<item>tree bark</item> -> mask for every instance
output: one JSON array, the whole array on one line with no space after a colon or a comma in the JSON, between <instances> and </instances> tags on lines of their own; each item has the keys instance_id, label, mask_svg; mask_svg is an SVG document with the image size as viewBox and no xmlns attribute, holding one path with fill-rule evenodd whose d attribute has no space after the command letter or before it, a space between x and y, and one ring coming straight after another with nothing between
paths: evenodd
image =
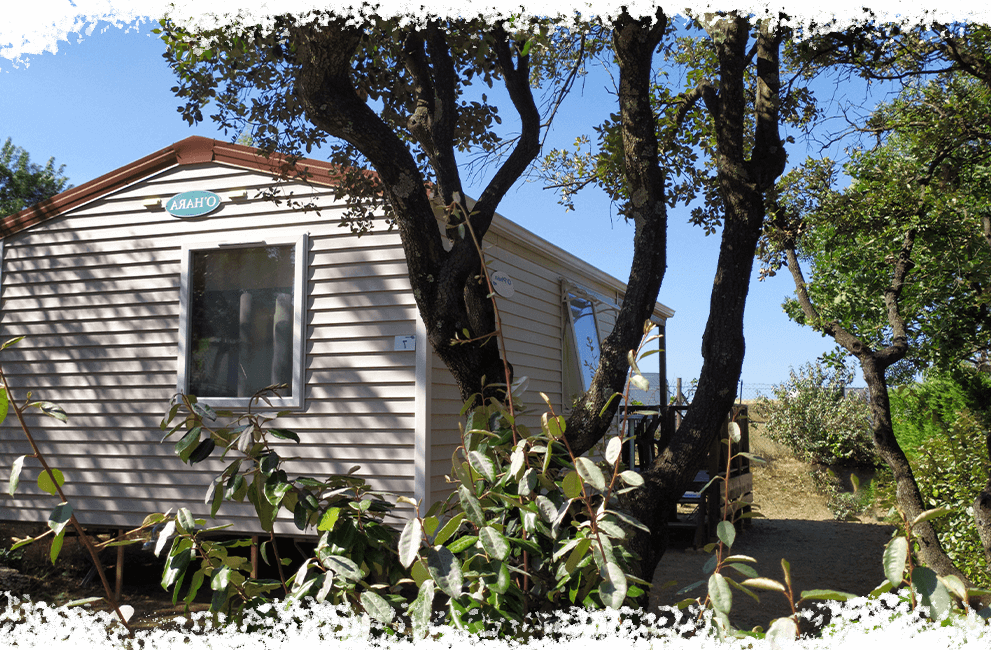
<instances>
[{"instance_id":1,"label":"tree bark","mask_svg":"<svg viewBox=\"0 0 991 650\"><path fill-rule=\"evenodd\" d=\"M799 266L793 238L785 238L784 245L788 267L796 286L797 299L810 326L830 336L858 359L869 390L873 439L879 455L890 467L895 478L897 503L910 522L927 509L908 460L894 435L891 417L889 396L885 373L886 369L905 356L909 348L905 324L899 310L899 299L912 266L911 255L915 238L915 230L905 232L901 250L894 266L891 282L884 293L888 322L893 332L892 343L883 349L875 351L839 323L824 320L808 294L803 272ZM956 575L968 586L974 586L955 566L943 550L931 521L926 521L915 526L912 531L919 543L919 559L940 575Z\"/></svg>"},{"instance_id":2,"label":"tree bark","mask_svg":"<svg viewBox=\"0 0 991 650\"><path fill-rule=\"evenodd\" d=\"M745 353L743 319L756 249L765 218L764 198L784 169L786 155L779 133L779 52L782 33L767 21L762 22L757 38L757 92L754 108L755 125L751 155L745 155L747 101L743 76L749 63L746 48L751 27L748 20L733 14L714 20L709 28L719 61L717 90L705 82L696 95L702 97L715 125L718 184L726 211L718 261L710 299L710 311L702 342L703 365L696 394L680 426L669 444L644 474L645 486L629 495L628 507L651 531L650 535L637 532L630 546L640 557L638 576L648 581L667 547L667 513L676 504L701 467L733 403Z\"/></svg>"},{"instance_id":3,"label":"tree bark","mask_svg":"<svg viewBox=\"0 0 991 650\"><path fill-rule=\"evenodd\" d=\"M628 352L638 348L644 336L644 323L651 317L666 269L666 244L667 210L663 173L659 166L658 147L650 90L652 57L667 28L667 18L659 8L655 16L635 19L624 11L614 22L613 44L620 70L619 99L626 178L631 198L629 212L635 226L634 254L626 292L613 329L601 344L599 365L589 390L584 394L570 415L566 427L568 443L576 456L584 453L606 434L619 405L619 400L611 399L614 394L623 392L629 371Z\"/></svg>"},{"instance_id":4,"label":"tree bark","mask_svg":"<svg viewBox=\"0 0 991 650\"><path fill-rule=\"evenodd\" d=\"M973 503L974 518L978 533L984 550L985 561L991 568L991 476ZM991 432L986 436L986 447L989 459L991 459Z\"/></svg>"},{"instance_id":5,"label":"tree bark","mask_svg":"<svg viewBox=\"0 0 991 650\"><path fill-rule=\"evenodd\" d=\"M455 156L454 126L458 112L455 69L444 32L435 22L406 34L403 45L406 67L414 81L416 103L406 125L427 153L436 175L435 191L445 205L455 204L453 226L447 230L452 248L446 252L426 183L406 143L360 97L350 73L364 30L340 21L323 27L313 24L296 26L292 31L298 64L297 89L308 119L322 130L351 144L367 158L379 176L392 209L404 250L413 294L431 344L451 372L465 401L476 395L500 395L503 391L490 385L504 382L506 366L494 341L496 322L486 286L476 280L483 267L472 236L452 237L458 223L467 218L480 241L488 230L500 200L539 153L540 118L529 85L529 58L523 55L514 56L508 37L498 25L487 36L511 99L521 118L521 136L469 213ZM471 342L451 344L467 330Z\"/></svg>"}]
</instances>

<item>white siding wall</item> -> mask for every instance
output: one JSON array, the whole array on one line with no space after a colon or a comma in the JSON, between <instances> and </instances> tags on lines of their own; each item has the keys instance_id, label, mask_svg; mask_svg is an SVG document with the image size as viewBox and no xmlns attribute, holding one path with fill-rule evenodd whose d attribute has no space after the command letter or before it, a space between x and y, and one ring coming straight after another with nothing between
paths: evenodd
<instances>
[{"instance_id":1,"label":"white siding wall","mask_svg":"<svg viewBox=\"0 0 991 650\"><path fill-rule=\"evenodd\" d=\"M569 410L563 391L563 337L569 334L565 326L565 314L561 297L562 278L566 278L613 298L616 292L582 274L580 270L536 250L525 243L494 228L485 236L485 251L490 269L506 272L513 281L515 293L512 298L499 298L498 302L510 361L516 377L528 376L530 381L523 400L528 412L520 421L533 429L539 427L540 416L547 408L539 393L547 394L559 415ZM460 442L457 424L463 420L459 414L462 404L454 379L439 358L434 354L433 377L433 422L432 502L447 497L452 487L445 482L444 476L451 474L451 455ZM612 327L615 318L607 316L600 321L600 327ZM609 329L599 333L604 337Z\"/></svg>"},{"instance_id":2,"label":"white siding wall","mask_svg":"<svg viewBox=\"0 0 991 650\"><path fill-rule=\"evenodd\" d=\"M254 197L256 189L270 185L269 176L217 164L206 164L173 169L6 239L3 250L0 341L24 334L27 339L0 355L0 360L18 399L23 400L26 392L61 405L70 417L67 425L31 412L26 419L51 464L65 472L67 493L84 525L130 526L139 524L146 514L186 506L204 515L203 495L210 480L225 464L212 460L190 468L174 457L171 444L160 444L159 420L176 388L181 243L192 238L216 239L228 236L309 233L305 410L276 422L298 432L303 441L284 452L302 459L285 465L290 475L324 475L361 465L361 474L377 487L413 497L415 352L394 352L394 336L415 333L415 311L398 234L379 229L359 238L340 226L340 208L302 214ZM230 203L204 219L182 220L143 207L141 202L199 188L225 194L237 188L248 189L248 202ZM56 501L33 485L40 466L28 458L17 497L0 496L0 519L44 522ZM31 453L12 414L0 428L0 467L9 468L16 456ZM258 530L250 506L223 505L218 517L241 531ZM298 533L290 520L279 523L278 532ZM314 190L297 184L294 198L304 198ZM321 205L331 206L328 192L319 189Z\"/></svg>"}]
</instances>

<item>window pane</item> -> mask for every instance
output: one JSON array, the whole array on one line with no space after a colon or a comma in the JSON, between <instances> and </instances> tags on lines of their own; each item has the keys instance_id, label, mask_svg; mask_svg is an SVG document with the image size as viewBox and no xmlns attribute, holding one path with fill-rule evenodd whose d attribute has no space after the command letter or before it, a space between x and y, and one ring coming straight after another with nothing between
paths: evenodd
<instances>
[{"instance_id":1,"label":"window pane","mask_svg":"<svg viewBox=\"0 0 991 650\"><path fill-rule=\"evenodd\" d=\"M249 397L268 385L286 383L290 388L279 392L284 398L292 394L293 300L295 245L196 251L192 253L191 268L189 382L188 393L204 397Z\"/></svg>"},{"instance_id":2,"label":"window pane","mask_svg":"<svg viewBox=\"0 0 991 650\"><path fill-rule=\"evenodd\" d=\"M568 302L574 324L574 328L580 369L586 391L590 386L599 362L599 341L592 303L587 300L570 295Z\"/></svg>"}]
</instances>

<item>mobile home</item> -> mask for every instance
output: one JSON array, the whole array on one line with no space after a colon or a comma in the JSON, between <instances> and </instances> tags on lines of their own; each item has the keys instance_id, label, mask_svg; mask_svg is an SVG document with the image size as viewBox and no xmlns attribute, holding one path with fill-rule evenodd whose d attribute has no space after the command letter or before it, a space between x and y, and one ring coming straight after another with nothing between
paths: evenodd
<instances>
[{"instance_id":1,"label":"mobile home","mask_svg":"<svg viewBox=\"0 0 991 650\"><path fill-rule=\"evenodd\" d=\"M459 442L460 396L451 376L430 347L411 292L399 234L381 225L359 238L341 224L342 205L334 199L331 165L303 159L309 180L275 182L272 160L247 147L193 136L3 220L0 229L0 341L23 335L25 340L0 354L0 363L18 400L28 391L65 409L67 424L29 410L26 420L51 464L64 472L75 511L84 525L105 529L137 526L147 514L185 506L204 516L204 491L223 466L217 459L186 467L160 439L159 421L174 393L198 394L209 403L237 410L258 387L284 381L291 386L278 408L291 411L278 425L298 432L303 442L291 450L290 476L342 473L355 464L375 487L430 503L447 495L452 451ZM485 239L486 254L502 280L500 304L510 356L517 376L529 376L528 406L541 413L540 391L547 394L562 413L585 385L598 343L611 327L625 284L498 215ZM44 522L55 503L31 481L40 469L28 459L16 497L0 496L0 521ZM31 452L14 417L0 426L0 467L9 468L16 457ZM217 517L241 533L259 531L250 505L224 504ZM653 317L661 332L673 311L657 303ZM276 533L299 534L290 520L279 520ZM319 212L294 210L287 199L319 206ZM276 189L281 203L259 195Z\"/></svg>"}]
</instances>

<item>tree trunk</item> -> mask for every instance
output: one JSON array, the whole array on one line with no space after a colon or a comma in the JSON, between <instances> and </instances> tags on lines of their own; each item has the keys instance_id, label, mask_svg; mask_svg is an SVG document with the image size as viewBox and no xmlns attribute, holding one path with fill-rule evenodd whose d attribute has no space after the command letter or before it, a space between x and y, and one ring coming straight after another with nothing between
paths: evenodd
<instances>
[{"instance_id":1,"label":"tree trunk","mask_svg":"<svg viewBox=\"0 0 991 650\"><path fill-rule=\"evenodd\" d=\"M784 169L786 155L778 130L779 83L778 74L781 33L770 21L762 22L757 40L757 94L753 108L755 124L751 157L745 155L748 99L745 90L745 71L748 65L747 46L751 24L736 14L714 20L708 28L719 58L718 91L705 82L698 89L715 124L717 176L725 213L719 257L710 299L709 317L702 339L703 364L695 397L673 439L644 475L645 486L631 494L626 504L633 514L652 530L650 534L637 532L630 546L641 558L637 575L648 582L667 547L667 517L704 463L706 455L734 401L745 352L743 320L755 255L766 212L764 198Z\"/></svg>"},{"instance_id":2,"label":"tree trunk","mask_svg":"<svg viewBox=\"0 0 991 650\"><path fill-rule=\"evenodd\" d=\"M859 357L864 377L869 390L873 437L878 453L891 469L894 475L897 502L909 522L927 509L908 460L894 435L891 418L888 388L884 372L872 354L866 353ZM953 563L943 550L931 521L925 521L913 527L913 535L919 542L918 556L923 563L940 575L956 575L969 586L973 584Z\"/></svg>"},{"instance_id":3,"label":"tree trunk","mask_svg":"<svg viewBox=\"0 0 991 650\"><path fill-rule=\"evenodd\" d=\"M973 510L976 527L984 549L985 561L990 569L991 567L991 476L973 503ZM991 432L986 436L986 446L989 459L991 459Z\"/></svg>"}]
</instances>

